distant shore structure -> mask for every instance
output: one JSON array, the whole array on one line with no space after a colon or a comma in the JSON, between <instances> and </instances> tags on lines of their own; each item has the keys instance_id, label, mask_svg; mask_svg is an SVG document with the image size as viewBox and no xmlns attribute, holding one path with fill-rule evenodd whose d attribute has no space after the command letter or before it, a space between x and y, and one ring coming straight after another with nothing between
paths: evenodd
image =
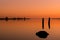
<instances>
[{"instance_id":1,"label":"distant shore structure","mask_svg":"<svg viewBox=\"0 0 60 40\"><path fill-rule=\"evenodd\" d=\"M0 20L7 20L5 21L12 20L24 20L24 21L28 19L31 19L29 18L25 18L27 17L21 18L15 18L17 17L11 18L6 17L4 18L0 18Z\"/></svg>"}]
</instances>

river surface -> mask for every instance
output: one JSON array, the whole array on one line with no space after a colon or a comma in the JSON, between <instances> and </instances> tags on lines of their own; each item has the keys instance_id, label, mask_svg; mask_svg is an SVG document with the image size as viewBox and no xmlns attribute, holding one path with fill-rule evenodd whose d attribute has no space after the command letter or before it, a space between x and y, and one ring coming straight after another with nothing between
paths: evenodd
<instances>
[{"instance_id":1,"label":"river surface","mask_svg":"<svg viewBox=\"0 0 60 40\"><path fill-rule=\"evenodd\" d=\"M6 39L10 39L13 40L11 39L15 40L13 39L19 40L17 39L22 40L60 40L60 19L51 19L50 22L51 22L50 25L51 28L49 30L48 25L48 19L44 19L44 30L42 28L42 19L32 19L28 20L24 20L26 21L22 20L12 20L6 21L2 20L4 21L0 20L0 40L2 39L6 40L4 39L8 40ZM38 38L40 37L36 36L36 32L40 32L39 31L47 31L45 32L49 33L48 37L44 39L42 38Z\"/></svg>"}]
</instances>

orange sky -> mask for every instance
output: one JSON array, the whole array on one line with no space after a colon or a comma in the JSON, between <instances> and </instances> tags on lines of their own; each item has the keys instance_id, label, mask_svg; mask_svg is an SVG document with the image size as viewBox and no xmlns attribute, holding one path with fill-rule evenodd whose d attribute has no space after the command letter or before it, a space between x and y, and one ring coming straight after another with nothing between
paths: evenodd
<instances>
[{"instance_id":1,"label":"orange sky","mask_svg":"<svg viewBox=\"0 0 60 40\"><path fill-rule=\"evenodd\" d=\"M13 17L29 17L34 18L47 17L60 17L60 0L0 0L0 17L6 17L4 16Z\"/></svg>"}]
</instances>

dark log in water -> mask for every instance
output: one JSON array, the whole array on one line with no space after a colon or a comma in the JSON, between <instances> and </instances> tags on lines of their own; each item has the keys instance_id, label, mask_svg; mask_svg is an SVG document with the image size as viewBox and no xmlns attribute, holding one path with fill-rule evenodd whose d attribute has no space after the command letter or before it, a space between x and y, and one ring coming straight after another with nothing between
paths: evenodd
<instances>
[{"instance_id":1,"label":"dark log in water","mask_svg":"<svg viewBox=\"0 0 60 40\"><path fill-rule=\"evenodd\" d=\"M49 34L45 31L40 31L35 34L40 38L47 38L47 37Z\"/></svg>"}]
</instances>

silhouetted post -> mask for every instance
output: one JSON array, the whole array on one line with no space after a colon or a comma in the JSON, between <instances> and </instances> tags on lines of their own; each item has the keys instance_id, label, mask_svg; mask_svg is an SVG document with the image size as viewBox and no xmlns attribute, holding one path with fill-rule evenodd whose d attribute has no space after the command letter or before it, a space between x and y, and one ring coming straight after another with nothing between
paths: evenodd
<instances>
[{"instance_id":1,"label":"silhouetted post","mask_svg":"<svg viewBox=\"0 0 60 40\"><path fill-rule=\"evenodd\" d=\"M48 20L48 26L50 30L50 17Z\"/></svg>"},{"instance_id":2,"label":"silhouetted post","mask_svg":"<svg viewBox=\"0 0 60 40\"><path fill-rule=\"evenodd\" d=\"M42 18L42 29L44 29L44 18Z\"/></svg>"},{"instance_id":3,"label":"silhouetted post","mask_svg":"<svg viewBox=\"0 0 60 40\"><path fill-rule=\"evenodd\" d=\"M46 37L50 34L45 31L38 31L40 32L36 32L36 35L40 38L48 38ZM44 18L42 18L42 29L44 29Z\"/></svg>"}]
</instances>

